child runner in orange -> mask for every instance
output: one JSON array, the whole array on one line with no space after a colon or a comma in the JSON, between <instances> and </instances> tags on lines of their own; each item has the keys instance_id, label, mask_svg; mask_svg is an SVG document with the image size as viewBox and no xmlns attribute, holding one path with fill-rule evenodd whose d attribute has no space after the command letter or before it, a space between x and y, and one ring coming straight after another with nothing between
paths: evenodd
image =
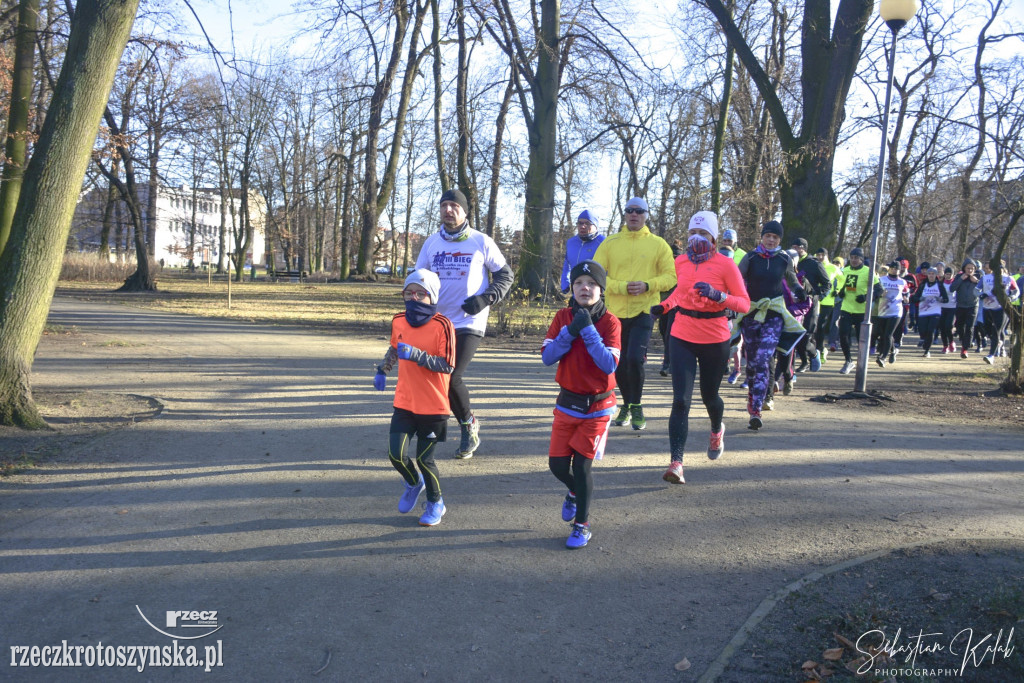
<instances>
[{"instance_id":1,"label":"child runner in orange","mask_svg":"<svg viewBox=\"0 0 1024 683\"><path fill-rule=\"evenodd\" d=\"M438 276L427 269L417 269L407 276L403 293L406 311L393 317L391 343L374 379L374 387L382 392L386 387L386 373L398 362L398 373L391 424L388 457L405 481L405 489L398 504L399 513L407 513L414 508L421 493L426 487L427 501L419 525L436 526L447 511L441 495L438 470L434 461L434 445L445 440L448 416L450 409L448 394L450 378L455 362L455 335L452 322L436 312L440 283ZM415 465L405 451L414 434L417 438Z\"/></svg>"},{"instance_id":2,"label":"child runner in orange","mask_svg":"<svg viewBox=\"0 0 1024 683\"><path fill-rule=\"evenodd\" d=\"M589 525L589 510L593 489L592 467L594 459L602 459L611 417L616 408L615 373L621 351L621 323L615 316L606 310L602 296L608 275L599 263L588 260L579 263L571 270L570 280L573 297L572 305L556 313L543 343L542 358L545 365L558 364L556 380L561 388L556 404L549 451L549 469L568 489L562 508L562 520L574 523L566 545L570 549L585 547L592 536Z\"/></svg>"}]
</instances>

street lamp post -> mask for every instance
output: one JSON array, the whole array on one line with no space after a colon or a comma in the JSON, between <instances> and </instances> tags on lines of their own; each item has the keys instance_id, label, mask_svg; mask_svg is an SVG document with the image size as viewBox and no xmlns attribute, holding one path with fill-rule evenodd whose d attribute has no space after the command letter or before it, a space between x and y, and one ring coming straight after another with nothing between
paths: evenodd
<instances>
[{"instance_id":1,"label":"street lamp post","mask_svg":"<svg viewBox=\"0 0 1024 683\"><path fill-rule=\"evenodd\" d=\"M872 331L871 317L874 295L873 283L878 263L877 257L887 143L888 126L898 33L916 13L919 7L918 0L880 0L879 13L892 33L892 44L888 57L887 82L884 102L880 150L878 159L876 193L874 209L870 252L871 258L865 304L864 320L861 325L860 332L854 391L865 392Z\"/></svg>"}]
</instances>

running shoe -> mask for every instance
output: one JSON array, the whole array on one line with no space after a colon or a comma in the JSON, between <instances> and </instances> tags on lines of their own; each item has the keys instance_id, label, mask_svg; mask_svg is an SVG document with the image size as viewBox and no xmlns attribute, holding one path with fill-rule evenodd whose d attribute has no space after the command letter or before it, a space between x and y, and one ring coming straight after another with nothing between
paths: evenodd
<instances>
[{"instance_id":1,"label":"running shoe","mask_svg":"<svg viewBox=\"0 0 1024 683\"><path fill-rule=\"evenodd\" d=\"M825 349L821 349L819 353L820 355L820 360L823 365L826 361L828 354L831 350L826 348Z\"/></svg>"},{"instance_id":2,"label":"running shoe","mask_svg":"<svg viewBox=\"0 0 1024 683\"><path fill-rule=\"evenodd\" d=\"M807 371L809 365L807 359L802 359L798 366L795 370L796 373L802 373Z\"/></svg>"},{"instance_id":3,"label":"running shoe","mask_svg":"<svg viewBox=\"0 0 1024 683\"><path fill-rule=\"evenodd\" d=\"M877 357L876 358L876 362L879 367L884 369L886 367L886 363L885 359L880 356L879 356Z\"/></svg>"},{"instance_id":4,"label":"running shoe","mask_svg":"<svg viewBox=\"0 0 1024 683\"><path fill-rule=\"evenodd\" d=\"M931 354L930 351L925 351L923 355L924 358L931 358Z\"/></svg>"},{"instance_id":5,"label":"running shoe","mask_svg":"<svg viewBox=\"0 0 1024 683\"><path fill-rule=\"evenodd\" d=\"M669 467L663 474L663 480L675 484L684 484L685 482L683 472L683 466L681 461L672 461Z\"/></svg>"},{"instance_id":6,"label":"running shoe","mask_svg":"<svg viewBox=\"0 0 1024 683\"><path fill-rule=\"evenodd\" d=\"M734 370L729 373L727 382L731 385L735 384L737 380L739 375L739 371Z\"/></svg>"},{"instance_id":7,"label":"running shoe","mask_svg":"<svg viewBox=\"0 0 1024 683\"><path fill-rule=\"evenodd\" d=\"M960 355L961 359L966 359L968 358L968 354L967 350L962 349Z\"/></svg>"},{"instance_id":8,"label":"running shoe","mask_svg":"<svg viewBox=\"0 0 1024 683\"><path fill-rule=\"evenodd\" d=\"M782 392L784 396L788 396L792 394L793 386L796 381L796 377L790 378L784 380L783 388Z\"/></svg>"},{"instance_id":9,"label":"running shoe","mask_svg":"<svg viewBox=\"0 0 1024 683\"><path fill-rule=\"evenodd\" d=\"M575 497L570 494L567 494L563 502L562 509L562 520L568 522L572 521L575 518L577 509L576 501Z\"/></svg>"},{"instance_id":10,"label":"running shoe","mask_svg":"<svg viewBox=\"0 0 1024 683\"><path fill-rule=\"evenodd\" d=\"M441 519L446 512L446 507L442 499L435 502L426 501L424 507L425 511L418 521L421 526L434 526L440 523Z\"/></svg>"},{"instance_id":11,"label":"running shoe","mask_svg":"<svg viewBox=\"0 0 1024 683\"><path fill-rule=\"evenodd\" d=\"M412 486L405 484L405 491L402 495L398 504L398 511L403 514L410 512L415 507L419 497L425 488L425 484L421 473L418 483Z\"/></svg>"},{"instance_id":12,"label":"running shoe","mask_svg":"<svg viewBox=\"0 0 1024 683\"><path fill-rule=\"evenodd\" d=\"M845 361L841 369L840 370L840 374L846 375L850 373L854 366L853 361Z\"/></svg>"},{"instance_id":13,"label":"running shoe","mask_svg":"<svg viewBox=\"0 0 1024 683\"><path fill-rule=\"evenodd\" d=\"M717 460L724 452L724 424L719 432L711 432L710 434L709 447L707 453L707 457L711 460Z\"/></svg>"},{"instance_id":14,"label":"running shoe","mask_svg":"<svg viewBox=\"0 0 1024 683\"><path fill-rule=\"evenodd\" d=\"M643 412L642 404L632 404L630 407L630 423L633 430L638 431L646 429L646 421Z\"/></svg>"},{"instance_id":15,"label":"running shoe","mask_svg":"<svg viewBox=\"0 0 1024 683\"><path fill-rule=\"evenodd\" d=\"M942 353L945 354L951 353L951 349L949 345L943 347Z\"/></svg>"},{"instance_id":16,"label":"running shoe","mask_svg":"<svg viewBox=\"0 0 1024 683\"><path fill-rule=\"evenodd\" d=\"M763 425L761 417L758 415L752 415L749 420L748 429L756 431L760 429Z\"/></svg>"},{"instance_id":17,"label":"running shoe","mask_svg":"<svg viewBox=\"0 0 1024 683\"><path fill-rule=\"evenodd\" d=\"M991 365L995 364L994 363L995 357L992 355L988 355L984 357L985 362Z\"/></svg>"},{"instance_id":18,"label":"running shoe","mask_svg":"<svg viewBox=\"0 0 1024 683\"><path fill-rule=\"evenodd\" d=\"M614 417L613 424L616 426L624 426L629 419L629 405L623 404L615 418Z\"/></svg>"},{"instance_id":19,"label":"running shoe","mask_svg":"<svg viewBox=\"0 0 1024 683\"><path fill-rule=\"evenodd\" d=\"M670 375L670 371L669 366L665 365L663 365L659 372L660 376L664 377L668 377Z\"/></svg>"},{"instance_id":20,"label":"running shoe","mask_svg":"<svg viewBox=\"0 0 1024 683\"><path fill-rule=\"evenodd\" d=\"M823 353L815 353L815 355L811 357L810 362L810 372L818 372L824 362Z\"/></svg>"},{"instance_id":21,"label":"running shoe","mask_svg":"<svg viewBox=\"0 0 1024 683\"><path fill-rule=\"evenodd\" d=\"M459 449L454 456L458 459L470 459L479 446L480 442L479 435L479 424L474 415L467 423L460 423L461 431L461 440Z\"/></svg>"},{"instance_id":22,"label":"running shoe","mask_svg":"<svg viewBox=\"0 0 1024 683\"><path fill-rule=\"evenodd\" d=\"M955 353L956 351L956 344L955 342L951 342L949 346L949 348L951 353Z\"/></svg>"},{"instance_id":23,"label":"running shoe","mask_svg":"<svg viewBox=\"0 0 1024 683\"><path fill-rule=\"evenodd\" d=\"M744 380L741 385L741 388L746 389L748 389L748 381L746 380Z\"/></svg>"},{"instance_id":24,"label":"running shoe","mask_svg":"<svg viewBox=\"0 0 1024 683\"><path fill-rule=\"evenodd\" d=\"M833 344L830 344L828 348L828 352L831 353L835 353L837 350L837 346Z\"/></svg>"},{"instance_id":25,"label":"running shoe","mask_svg":"<svg viewBox=\"0 0 1024 683\"><path fill-rule=\"evenodd\" d=\"M570 549L577 549L586 546L593 535L589 529L589 524L573 524L572 532L566 542L566 547Z\"/></svg>"},{"instance_id":26,"label":"running shoe","mask_svg":"<svg viewBox=\"0 0 1024 683\"><path fill-rule=\"evenodd\" d=\"M772 411L774 408L774 399L768 399L763 402L763 407L765 410Z\"/></svg>"}]
</instances>

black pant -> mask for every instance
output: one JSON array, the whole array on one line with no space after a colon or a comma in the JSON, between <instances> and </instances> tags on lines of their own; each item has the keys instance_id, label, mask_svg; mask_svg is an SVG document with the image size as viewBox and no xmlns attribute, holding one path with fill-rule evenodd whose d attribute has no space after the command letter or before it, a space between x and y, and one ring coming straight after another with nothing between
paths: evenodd
<instances>
[{"instance_id":1,"label":"black pant","mask_svg":"<svg viewBox=\"0 0 1024 683\"><path fill-rule=\"evenodd\" d=\"M460 423L468 422L472 417L469 393L463 381L463 376L484 337L473 334L460 334L456 333L456 351L455 366L450 378L449 399L452 412Z\"/></svg>"},{"instance_id":2,"label":"black pant","mask_svg":"<svg viewBox=\"0 0 1024 683\"><path fill-rule=\"evenodd\" d=\"M893 350L895 341L894 336L895 332L902 324L902 316L895 316L893 317L882 317L879 324L880 334L879 344L877 349L879 357L885 359Z\"/></svg>"},{"instance_id":3,"label":"black pant","mask_svg":"<svg viewBox=\"0 0 1024 683\"><path fill-rule=\"evenodd\" d=\"M1004 332L1005 314L1003 308L997 309L985 309L983 313L985 325L988 331L990 339L990 351L989 355L994 356L997 354L999 345L1003 342L1005 337Z\"/></svg>"},{"instance_id":4,"label":"black pant","mask_svg":"<svg viewBox=\"0 0 1024 683\"><path fill-rule=\"evenodd\" d=\"M670 351L669 338L671 329L678 311L674 309L658 318L658 330L663 342L664 351L663 356L663 369L670 367Z\"/></svg>"},{"instance_id":5,"label":"black pant","mask_svg":"<svg viewBox=\"0 0 1024 683\"><path fill-rule=\"evenodd\" d=\"M955 314L955 322L957 334L960 339L962 351L967 351L971 345L975 321L977 314L977 305L970 307L957 307Z\"/></svg>"},{"instance_id":6,"label":"black pant","mask_svg":"<svg viewBox=\"0 0 1024 683\"><path fill-rule=\"evenodd\" d=\"M688 433L688 418L692 400L692 394L698 366L700 370L700 387L701 397L711 420L711 430L716 432L721 430L725 404L719 394L719 389L729 356L730 348L729 341L707 344L699 344L682 340L676 337L670 337L673 393L673 401L669 425L670 451L672 461L682 462Z\"/></svg>"},{"instance_id":7,"label":"black pant","mask_svg":"<svg viewBox=\"0 0 1024 683\"><path fill-rule=\"evenodd\" d=\"M645 377L644 365L653 328L653 319L650 314L644 313L631 318L621 319L621 346L620 359L615 373L617 383L621 391L623 402L627 405L641 403Z\"/></svg>"},{"instance_id":8,"label":"black pant","mask_svg":"<svg viewBox=\"0 0 1024 683\"><path fill-rule=\"evenodd\" d=\"M798 343L795 350L802 362L807 360L807 358L816 355L818 347L816 340L816 331L818 326L819 310L819 305L816 300L812 307L805 315L803 321L803 325L807 333Z\"/></svg>"},{"instance_id":9,"label":"black pant","mask_svg":"<svg viewBox=\"0 0 1024 683\"><path fill-rule=\"evenodd\" d=\"M917 325L919 333L923 343L923 351L928 352L931 347L940 324L940 315L920 316L917 319Z\"/></svg>"},{"instance_id":10,"label":"black pant","mask_svg":"<svg viewBox=\"0 0 1024 683\"><path fill-rule=\"evenodd\" d=\"M390 426L388 458L409 486L415 486L419 480L414 463L407 455L408 446L413 436L417 436L416 461L423 476L428 500L435 503L442 499L439 481L439 472L434 460L434 447L439 439L444 440L447 416L429 416L415 415L406 410L396 409ZM435 434L438 438L426 438Z\"/></svg>"},{"instance_id":11,"label":"black pant","mask_svg":"<svg viewBox=\"0 0 1024 683\"><path fill-rule=\"evenodd\" d=\"M817 325L813 333L815 342L816 349L824 349L827 342L826 335L831 330L832 320L833 306L829 306L819 305Z\"/></svg>"},{"instance_id":12,"label":"black pant","mask_svg":"<svg viewBox=\"0 0 1024 683\"><path fill-rule=\"evenodd\" d=\"M942 308L939 320L939 331L942 344L944 349L953 344L955 339L953 330L956 308Z\"/></svg>"},{"instance_id":13,"label":"black pant","mask_svg":"<svg viewBox=\"0 0 1024 683\"><path fill-rule=\"evenodd\" d=\"M570 493L575 495L577 509L576 510L575 523L583 524L589 522L589 507L593 492L592 460L574 452L570 462L570 458L562 457L549 458L549 469L558 479L566 485Z\"/></svg>"},{"instance_id":14,"label":"black pant","mask_svg":"<svg viewBox=\"0 0 1024 683\"><path fill-rule=\"evenodd\" d=\"M839 327L840 345L846 361L849 362L852 360L851 351L851 338L853 329L858 328L863 323L864 317L864 313L858 314L846 311L842 311L840 316Z\"/></svg>"}]
</instances>

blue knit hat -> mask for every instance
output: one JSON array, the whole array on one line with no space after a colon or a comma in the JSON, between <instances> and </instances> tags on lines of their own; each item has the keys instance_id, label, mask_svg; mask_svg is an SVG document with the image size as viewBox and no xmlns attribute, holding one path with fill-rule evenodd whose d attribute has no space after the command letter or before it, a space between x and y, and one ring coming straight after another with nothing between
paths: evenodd
<instances>
[{"instance_id":1,"label":"blue knit hat","mask_svg":"<svg viewBox=\"0 0 1024 683\"><path fill-rule=\"evenodd\" d=\"M585 220L590 222L596 228L600 228L600 222L598 216L593 212L589 210L584 210L578 215L577 222Z\"/></svg>"}]
</instances>

